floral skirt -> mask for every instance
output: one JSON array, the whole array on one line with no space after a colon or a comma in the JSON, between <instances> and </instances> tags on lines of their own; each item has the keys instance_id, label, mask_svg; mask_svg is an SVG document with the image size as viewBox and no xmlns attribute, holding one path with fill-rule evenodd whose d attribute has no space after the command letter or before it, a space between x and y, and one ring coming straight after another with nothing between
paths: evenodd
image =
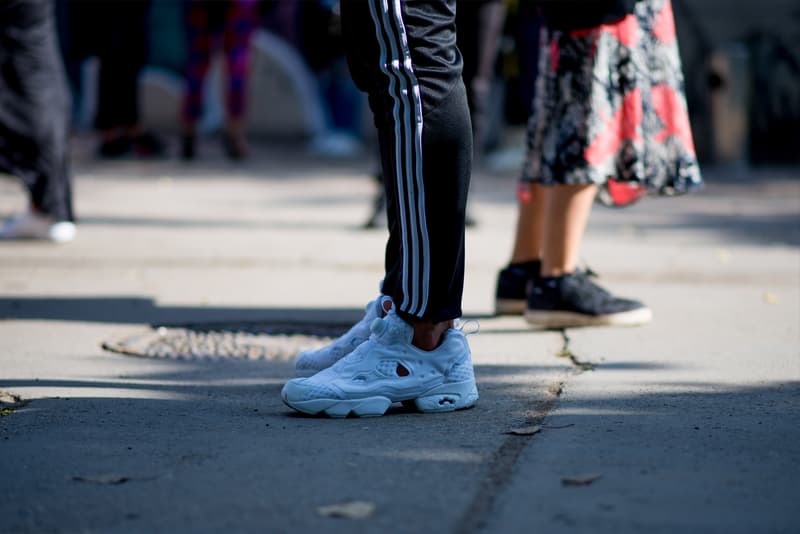
<instances>
[{"instance_id":1,"label":"floral skirt","mask_svg":"<svg viewBox=\"0 0 800 534\"><path fill-rule=\"evenodd\" d=\"M609 181L664 194L683 193L703 184L694 148L683 87L684 83L670 0L643 0L637 2L634 13L617 22L586 29L564 32L542 28L538 76L532 112L528 124L527 154L523 171L523 181L551 184L605 184Z\"/></svg>"}]
</instances>

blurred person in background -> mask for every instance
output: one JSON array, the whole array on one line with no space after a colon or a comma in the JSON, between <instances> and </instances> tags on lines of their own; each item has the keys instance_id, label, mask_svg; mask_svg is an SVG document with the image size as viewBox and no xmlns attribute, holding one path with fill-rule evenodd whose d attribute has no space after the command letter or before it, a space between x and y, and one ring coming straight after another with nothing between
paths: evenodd
<instances>
[{"instance_id":1,"label":"blurred person in background","mask_svg":"<svg viewBox=\"0 0 800 534\"><path fill-rule=\"evenodd\" d=\"M187 40L187 62L185 72L186 84L181 114L182 132L181 157L189 161L196 156L197 123L203 112L204 86L213 52L219 48L224 53L226 78L225 109L226 113L224 129L222 136L225 153L232 160L243 160L248 154L244 122L247 104L246 100L251 51L250 40L252 33L259 23L259 9L258 0L185 0L185 24Z\"/></svg>"},{"instance_id":2,"label":"blurred person in background","mask_svg":"<svg viewBox=\"0 0 800 534\"><path fill-rule=\"evenodd\" d=\"M555 328L590 325L634 325L649 322L653 313L641 302L617 297L596 284L587 272L577 268L580 246L598 189L612 180L621 187L667 194L684 193L703 185L691 133L683 87L684 83L670 0L597 0L593 2L551 0L539 2L546 21L541 31L539 60L533 105L528 125L527 151L519 193L519 215L511 261L499 274L496 289L496 313L524 313L528 322L534 327Z\"/></svg>"},{"instance_id":3,"label":"blurred person in background","mask_svg":"<svg viewBox=\"0 0 800 534\"><path fill-rule=\"evenodd\" d=\"M457 3L456 23L458 28L457 45L462 54L464 62L463 77L467 92L473 133L474 159L478 165L487 148L491 116L490 99L501 37L505 20L505 6L503 0L471 0Z\"/></svg>"},{"instance_id":4,"label":"blurred person in background","mask_svg":"<svg viewBox=\"0 0 800 534\"><path fill-rule=\"evenodd\" d=\"M65 46L64 54L73 87L78 93L81 85L81 64L88 56L96 56L99 60L99 69L97 85L97 107L93 125L99 133L100 142L96 152L97 157L111 159L133 156L146 158L163 156L166 151L162 141L141 126L139 103L139 77L147 59L148 19L151 4L150 0L128 0L117 2L105 0L67 0L62 10L66 19L62 27L66 33L63 39Z\"/></svg>"},{"instance_id":5,"label":"blurred person in background","mask_svg":"<svg viewBox=\"0 0 800 534\"><path fill-rule=\"evenodd\" d=\"M21 179L28 188L30 201L28 210L6 221L0 228L0 239L42 239L57 242L71 241L76 235L71 194L70 173L68 159L68 132L70 101L62 62L57 43L53 4L50 0L4 0L0 5L0 172L8 173Z\"/></svg>"},{"instance_id":6,"label":"blurred person in background","mask_svg":"<svg viewBox=\"0 0 800 534\"><path fill-rule=\"evenodd\" d=\"M361 107L363 102L361 93L354 84L348 70L341 32L340 7L338 0L313 0L299 3L298 13L300 49L308 65L315 74L321 103L325 112L326 126L325 130L312 138L309 145L311 152L318 155L332 157L350 157L360 154L363 149L361 137Z\"/></svg>"}]
</instances>

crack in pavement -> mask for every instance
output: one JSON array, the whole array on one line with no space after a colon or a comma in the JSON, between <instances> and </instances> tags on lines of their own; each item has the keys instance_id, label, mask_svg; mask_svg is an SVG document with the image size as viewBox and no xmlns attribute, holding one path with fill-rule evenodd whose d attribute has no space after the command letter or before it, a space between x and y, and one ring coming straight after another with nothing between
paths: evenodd
<instances>
[{"instance_id":1,"label":"crack in pavement","mask_svg":"<svg viewBox=\"0 0 800 534\"><path fill-rule=\"evenodd\" d=\"M556 354L557 356L568 359L572 364L575 367L581 372L586 371L594 371L598 364L585 360L583 360L573 352L570 347L570 339L567 333L566 329L561 329L560 332L562 337L563 343L562 349Z\"/></svg>"},{"instance_id":2,"label":"crack in pavement","mask_svg":"<svg viewBox=\"0 0 800 534\"><path fill-rule=\"evenodd\" d=\"M458 534L470 534L482 530L486 525L497 498L502 491L509 483L513 475L513 469L523 451L536 434L528 436L511 435L506 438L494 453L489 463L488 471L470 505L455 527L454 532ZM567 375L550 383L547 388L547 395L544 400L537 401L525 421L524 425L542 425L549 414L553 409L563 390Z\"/></svg>"},{"instance_id":3,"label":"crack in pavement","mask_svg":"<svg viewBox=\"0 0 800 534\"><path fill-rule=\"evenodd\" d=\"M454 529L455 534L470 534L479 532L486 527L498 497L511 481L514 473L514 467L517 463L521 454L529 444L541 431L528 435L509 435L494 453L489 463L488 472L481 482L477 493ZM524 422L525 426L541 425L543 431L549 428L543 423L556 406L568 379L586 372L596 370L597 364L583 360L571 351L569 344L570 339L565 329L561 329L563 345L555 356L568 359L575 369L548 384L545 400L536 401Z\"/></svg>"}]
</instances>

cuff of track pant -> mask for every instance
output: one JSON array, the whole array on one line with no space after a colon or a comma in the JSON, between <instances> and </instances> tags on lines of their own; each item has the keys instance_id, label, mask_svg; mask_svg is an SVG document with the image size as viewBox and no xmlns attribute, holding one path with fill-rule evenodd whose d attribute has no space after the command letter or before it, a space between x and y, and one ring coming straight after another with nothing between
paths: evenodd
<instances>
[{"instance_id":1,"label":"cuff of track pant","mask_svg":"<svg viewBox=\"0 0 800 534\"><path fill-rule=\"evenodd\" d=\"M454 320L460 318L462 315L461 307L457 308L438 310L433 313L426 312L423 316L416 316L403 311L396 307L395 310L398 316L408 323L412 324L416 322L423 322L436 323Z\"/></svg>"}]
</instances>

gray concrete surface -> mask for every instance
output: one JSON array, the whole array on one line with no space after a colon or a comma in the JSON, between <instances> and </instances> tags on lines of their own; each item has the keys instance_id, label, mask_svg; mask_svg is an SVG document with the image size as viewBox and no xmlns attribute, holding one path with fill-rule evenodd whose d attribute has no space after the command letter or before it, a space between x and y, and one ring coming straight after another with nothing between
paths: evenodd
<instances>
[{"instance_id":1,"label":"gray concrete surface","mask_svg":"<svg viewBox=\"0 0 800 534\"><path fill-rule=\"evenodd\" d=\"M385 230L359 230L369 211L372 162L319 162L293 150L259 147L255 159L239 167L220 160L218 146L201 147L205 157L189 166L176 161L95 163L76 147L76 199L81 222L77 241L62 247L38 243L0 243L0 390L23 399L13 411L5 401L0 430L0 532L673 532L797 532L800 520L794 511L800 490L800 182L792 171L711 172L705 192L680 199L649 199L627 210L595 209L583 257L613 290L645 299L656 312L653 324L639 329L590 329L549 332L530 331L522 319L491 317L494 277L508 257L515 214L512 176L477 175L471 207L480 224L469 231L465 312L479 322L482 330L470 337L482 399L472 411L426 417L397 408L383 418L334 420L296 416L283 406L277 393L291 373L290 361L137 359L103 351L100 343L147 331L153 325L198 322L290 320L347 324L377 292ZM352 501L372 502L375 511L365 519L326 518L319 507ZM15 181L0 179L0 216L18 210L26 200ZM540 424L533 436L508 435L508 429ZM562 479L598 476L590 485L565 486ZM594 365L585 371L563 355Z\"/></svg>"}]
</instances>

